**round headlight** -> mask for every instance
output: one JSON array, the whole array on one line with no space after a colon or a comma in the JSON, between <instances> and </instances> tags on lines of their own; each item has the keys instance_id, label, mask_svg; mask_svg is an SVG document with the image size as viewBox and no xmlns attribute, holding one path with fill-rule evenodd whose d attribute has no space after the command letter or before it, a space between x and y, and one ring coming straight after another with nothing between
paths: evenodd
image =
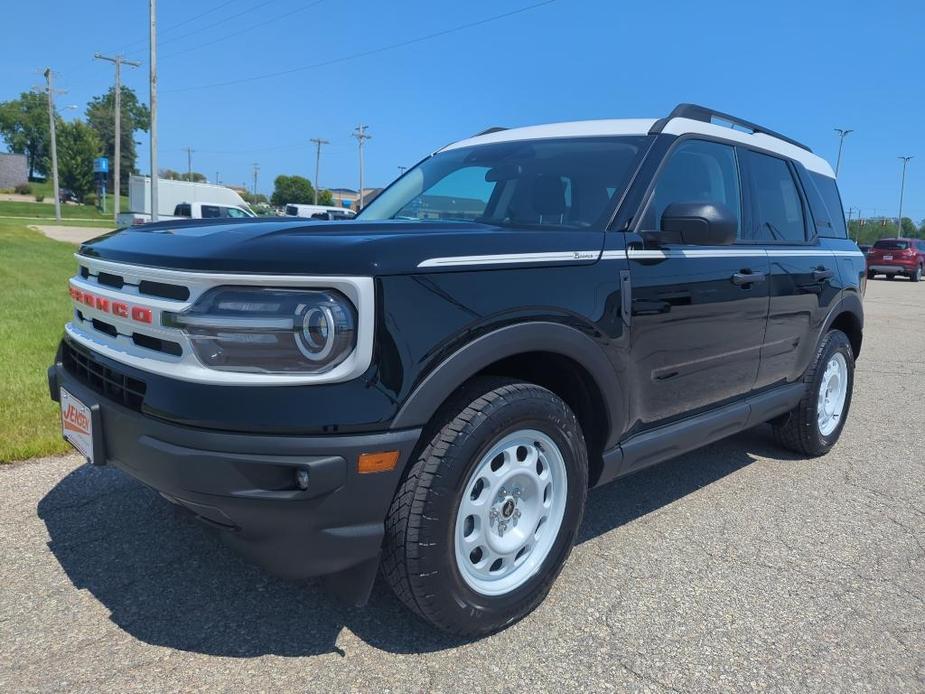
<instances>
[{"instance_id":1,"label":"round headlight","mask_svg":"<svg viewBox=\"0 0 925 694\"><path fill-rule=\"evenodd\" d=\"M335 340L335 320L330 306L311 306L303 314L301 324L301 330L297 335L296 341L299 349L305 357L312 361L321 361L327 358L333 348Z\"/></svg>"}]
</instances>

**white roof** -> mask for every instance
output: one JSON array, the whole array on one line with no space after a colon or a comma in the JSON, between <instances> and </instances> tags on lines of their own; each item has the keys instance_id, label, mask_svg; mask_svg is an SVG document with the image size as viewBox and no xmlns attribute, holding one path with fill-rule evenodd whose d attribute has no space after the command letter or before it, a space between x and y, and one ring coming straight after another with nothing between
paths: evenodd
<instances>
[{"instance_id":1,"label":"white roof","mask_svg":"<svg viewBox=\"0 0 925 694\"><path fill-rule=\"evenodd\" d=\"M605 119L556 123L507 129L465 139L446 146L440 152L477 145L537 139L630 135L646 135L657 119ZM667 122L662 132L669 135L701 134L754 146L790 158L803 164L809 170L833 178L834 172L828 162L809 151L780 139L763 133L750 133L728 127L676 116Z\"/></svg>"}]
</instances>

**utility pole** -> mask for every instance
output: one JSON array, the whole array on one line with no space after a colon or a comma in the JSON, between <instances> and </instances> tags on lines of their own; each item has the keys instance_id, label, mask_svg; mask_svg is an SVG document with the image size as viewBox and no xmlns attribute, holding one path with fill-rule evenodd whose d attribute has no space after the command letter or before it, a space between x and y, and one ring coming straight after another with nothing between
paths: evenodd
<instances>
[{"instance_id":1,"label":"utility pole","mask_svg":"<svg viewBox=\"0 0 925 694\"><path fill-rule=\"evenodd\" d=\"M900 156L898 157L902 162L901 190L900 195L899 210L897 232L897 238L902 238L902 227L901 223L902 219L902 212L904 191L904 187L906 167L908 163L914 156Z\"/></svg>"},{"instance_id":2,"label":"utility pole","mask_svg":"<svg viewBox=\"0 0 925 694\"><path fill-rule=\"evenodd\" d=\"M188 174L187 181L192 183L192 175L191 156L194 151L190 146L186 146L188 147L184 148L187 153L188 163Z\"/></svg>"},{"instance_id":3,"label":"utility pole","mask_svg":"<svg viewBox=\"0 0 925 694\"><path fill-rule=\"evenodd\" d=\"M404 174L408 167L402 165L398 165L397 169L398 167L400 174L398 175L402 176Z\"/></svg>"},{"instance_id":4,"label":"utility pole","mask_svg":"<svg viewBox=\"0 0 925 694\"><path fill-rule=\"evenodd\" d=\"M358 140L359 152L359 172L360 176L359 183L358 212L363 209L364 205L364 149L365 141L372 138L365 132L369 125L360 124L355 130L352 136Z\"/></svg>"},{"instance_id":5,"label":"utility pole","mask_svg":"<svg viewBox=\"0 0 925 694\"><path fill-rule=\"evenodd\" d=\"M121 177L120 173L121 159L121 68L122 64L134 67L139 67L141 63L127 60L121 55L109 57L98 53L93 56L98 60L103 60L113 63L115 67L114 104L114 143L113 176L114 222L117 223L120 207Z\"/></svg>"},{"instance_id":6,"label":"utility pole","mask_svg":"<svg viewBox=\"0 0 925 694\"><path fill-rule=\"evenodd\" d=\"M836 128L834 129L839 138L839 145L835 170L836 177L838 176L842 154L843 143L846 136L855 131L852 129L846 129Z\"/></svg>"},{"instance_id":7,"label":"utility pole","mask_svg":"<svg viewBox=\"0 0 925 694\"><path fill-rule=\"evenodd\" d=\"M253 163L253 193L256 197L257 193L257 181L259 169L260 168L258 163Z\"/></svg>"},{"instance_id":8,"label":"utility pole","mask_svg":"<svg viewBox=\"0 0 925 694\"><path fill-rule=\"evenodd\" d=\"M54 73L50 67L45 70L43 74L46 79L46 86L45 91L47 95L50 131L53 185L53 190L56 222L61 220L58 171L56 141L56 129L54 103L54 96L56 92L53 85L53 81Z\"/></svg>"},{"instance_id":9,"label":"utility pole","mask_svg":"<svg viewBox=\"0 0 925 694\"><path fill-rule=\"evenodd\" d=\"M219 173L220 172L216 171L215 182L216 185L220 184Z\"/></svg>"},{"instance_id":10,"label":"utility pole","mask_svg":"<svg viewBox=\"0 0 925 694\"><path fill-rule=\"evenodd\" d=\"M156 0L149 0L149 74L150 96L150 157L151 179L150 197L151 201L151 222L158 222L158 177L157 154L157 83L156 56L157 52L156 29Z\"/></svg>"},{"instance_id":11,"label":"utility pole","mask_svg":"<svg viewBox=\"0 0 925 694\"><path fill-rule=\"evenodd\" d=\"M309 141L316 144L316 165L315 170L314 193L314 204L317 205L319 196L319 178L320 162L321 146L325 144L329 144L329 141L318 138L313 138Z\"/></svg>"}]
</instances>

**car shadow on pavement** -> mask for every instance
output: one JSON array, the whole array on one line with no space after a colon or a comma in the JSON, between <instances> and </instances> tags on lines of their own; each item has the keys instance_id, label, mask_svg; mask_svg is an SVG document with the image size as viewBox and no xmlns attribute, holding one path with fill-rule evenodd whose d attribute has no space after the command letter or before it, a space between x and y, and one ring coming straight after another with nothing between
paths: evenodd
<instances>
[{"instance_id":1,"label":"car shadow on pavement","mask_svg":"<svg viewBox=\"0 0 925 694\"><path fill-rule=\"evenodd\" d=\"M80 466L64 478L39 502L38 515L45 522L50 538L49 547L76 588L87 590L110 611L112 621L133 637L150 644L205 654L232 657L253 657L268 654L290 657L343 652L337 643L344 626L368 644L391 653L416 653L436 651L460 645L463 641L439 633L410 614L380 579L366 608L349 608L328 595L317 582L294 582L277 579L238 558L205 527L144 486L115 469ZM754 430L591 492L579 542L600 536L691 493L755 461L753 454L782 457L766 435Z\"/></svg>"}]
</instances>

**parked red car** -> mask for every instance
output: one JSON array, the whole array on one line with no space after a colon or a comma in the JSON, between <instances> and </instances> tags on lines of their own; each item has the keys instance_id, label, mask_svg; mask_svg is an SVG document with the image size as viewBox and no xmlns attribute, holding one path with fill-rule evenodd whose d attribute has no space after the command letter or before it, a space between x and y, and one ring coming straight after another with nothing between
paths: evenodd
<instances>
[{"instance_id":1,"label":"parked red car","mask_svg":"<svg viewBox=\"0 0 925 694\"><path fill-rule=\"evenodd\" d=\"M874 244L867 256L867 274L869 279L873 279L878 274L886 275L888 279L893 279L898 275L904 275L914 282L920 281L925 273L925 241L905 238L896 239L881 239Z\"/></svg>"}]
</instances>

